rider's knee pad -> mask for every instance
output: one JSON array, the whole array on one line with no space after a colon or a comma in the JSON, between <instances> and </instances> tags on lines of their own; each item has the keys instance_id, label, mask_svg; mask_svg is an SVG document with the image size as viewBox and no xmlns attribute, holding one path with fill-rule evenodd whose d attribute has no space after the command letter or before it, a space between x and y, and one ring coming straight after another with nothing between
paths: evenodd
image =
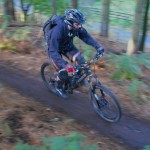
<instances>
[{"instance_id":1,"label":"rider's knee pad","mask_svg":"<svg viewBox=\"0 0 150 150\"><path fill-rule=\"evenodd\" d=\"M63 69L59 71L58 76L61 81L66 81L68 78L68 72L64 69Z\"/></svg>"}]
</instances>

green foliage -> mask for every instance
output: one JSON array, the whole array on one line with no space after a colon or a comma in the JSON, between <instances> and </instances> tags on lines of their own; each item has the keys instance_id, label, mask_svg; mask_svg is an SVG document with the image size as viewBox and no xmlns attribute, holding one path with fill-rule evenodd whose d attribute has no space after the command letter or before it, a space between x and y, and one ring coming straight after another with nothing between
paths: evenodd
<instances>
[{"instance_id":1,"label":"green foliage","mask_svg":"<svg viewBox=\"0 0 150 150\"><path fill-rule=\"evenodd\" d=\"M20 143L19 143L15 145L13 149L16 150L37 150L37 148L31 145ZM42 149L41 148L41 150L42 150ZM45 150L46 150L46 149L45 148Z\"/></svg>"},{"instance_id":2,"label":"green foliage","mask_svg":"<svg viewBox=\"0 0 150 150\"><path fill-rule=\"evenodd\" d=\"M141 87L142 82L136 79L132 79L128 88L128 92L135 96L138 96L139 90L140 85Z\"/></svg>"},{"instance_id":3,"label":"green foliage","mask_svg":"<svg viewBox=\"0 0 150 150\"><path fill-rule=\"evenodd\" d=\"M110 3L110 9L109 18L110 24L111 26L115 26L125 28L129 28L131 29L133 22L133 18L136 4L136 0L133 0L129 2L128 0L111 0ZM98 0L92 1L92 3L83 0L79 2L80 9L82 10L87 17L88 21L87 23L91 22L92 27L93 26L93 22L97 22L101 21L102 5L102 0ZM88 9L89 7L89 11Z\"/></svg>"},{"instance_id":4,"label":"green foliage","mask_svg":"<svg viewBox=\"0 0 150 150\"><path fill-rule=\"evenodd\" d=\"M150 58L150 53L143 53L145 54L141 54L136 57L136 61L138 65L146 67L148 69L150 69L150 60L149 62Z\"/></svg>"},{"instance_id":5,"label":"green foliage","mask_svg":"<svg viewBox=\"0 0 150 150\"><path fill-rule=\"evenodd\" d=\"M24 28L20 28L13 32L11 32L11 31L7 33L7 36L11 39L15 40L16 41L21 41L30 40L30 36L28 35L32 32L30 31L31 29L27 27Z\"/></svg>"},{"instance_id":6,"label":"green foliage","mask_svg":"<svg viewBox=\"0 0 150 150\"><path fill-rule=\"evenodd\" d=\"M42 141L44 144L45 145L49 146L50 144L50 149L53 150L61 150L59 149L64 150L96 150L99 148L95 145L90 144L84 145L86 144L82 143L86 141L86 137L84 135L77 133L73 132L67 137L63 136L51 138L43 138Z\"/></svg>"},{"instance_id":7,"label":"green foliage","mask_svg":"<svg viewBox=\"0 0 150 150\"><path fill-rule=\"evenodd\" d=\"M70 4L68 0L62 0L64 1L60 0L56 0L56 5L57 13L62 15L67 8L71 7L71 2L70 0Z\"/></svg>"},{"instance_id":8,"label":"green foliage","mask_svg":"<svg viewBox=\"0 0 150 150\"><path fill-rule=\"evenodd\" d=\"M7 49L15 51L17 50L17 47L13 45L12 44L9 40L5 39L4 39L0 45L0 50L5 50L5 49L9 50Z\"/></svg>"},{"instance_id":9,"label":"green foliage","mask_svg":"<svg viewBox=\"0 0 150 150\"><path fill-rule=\"evenodd\" d=\"M17 47L13 45L11 48L14 52L15 51L17 50Z\"/></svg>"},{"instance_id":10,"label":"green foliage","mask_svg":"<svg viewBox=\"0 0 150 150\"><path fill-rule=\"evenodd\" d=\"M130 1L130 5L128 1L124 0L113 0L112 2L111 0L110 11L110 25L124 28L128 28L131 29L133 24L133 17L136 4L136 2L134 1Z\"/></svg>"},{"instance_id":11,"label":"green foliage","mask_svg":"<svg viewBox=\"0 0 150 150\"><path fill-rule=\"evenodd\" d=\"M90 59L92 55L92 50L87 50L89 49L85 50L83 54L86 60L90 60Z\"/></svg>"},{"instance_id":12,"label":"green foliage","mask_svg":"<svg viewBox=\"0 0 150 150\"><path fill-rule=\"evenodd\" d=\"M46 138L42 138L42 145L39 147L35 147L31 145L20 143L16 144L14 148L14 150L98 150L98 147L96 145L92 144L85 144L86 140L87 140L85 136L81 134L75 132L71 132L69 136L62 136Z\"/></svg>"},{"instance_id":13,"label":"green foliage","mask_svg":"<svg viewBox=\"0 0 150 150\"><path fill-rule=\"evenodd\" d=\"M2 15L0 19L5 20L1 23L0 28L0 34L4 32L8 26L9 25L8 16Z\"/></svg>"},{"instance_id":14,"label":"green foliage","mask_svg":"<svg viewBox=\"0 0 150 150\"><path fill-rule=\"evenodd\" d=\"M141 66L143 66L147 68L148 69L150 69L150 63L149 58L150 60L150 54L146 53L143 54L133 55L130 56L125 54L120 56L116 55L113 55L113 54L108 57L110 57L110 61L108 65L112 66L115 70L112 76L115 79L122 79L120 80L127 79L131 79L141 77L142 73Z\"/></svg>"},{"instance_id":15,"label":"green foliage","mask_svg":"<svg viewBox=\"0 0 150 150\"><path fill-rule=\"evenodd\" d=\"M147 92L148 92L148 88L143 82L138 80L139 79L132 79L127 89L128 93L130 93L131 96L133 101L137 104L142 104L144 102L150 102L148 99L148 96L144 94Z\"/></svg>"},{"instance_id":16,"label":"green foliage","mask_svg":"<svg viewBox=\"0 0 150 150\"><path fill-rule=\"evenodd\" d=\"M144 146L143 150L150 150L150 145L145 145L147 146Z\"/></svg>"},{"instance_id":17,"label":"green foliage","mask_svg":"<svg viewBox=\"0 0 150 150\"><path fill-rule=\"evenodd\" d=\"M145 82L140 81L137 79L132 79L130 82L129 87L128 85L127 91L131 96L132 100L138 104L142 104L144 102L150 102L150 97L147 97L149 96L145 94L148 93L149 93L149 89L147 85L145 84L143 83Z\"/></svg>"},{"instance_id":18,"label":"green foliage","mask_svg":"<svg viewBox=\"0 0 150 150\"><path fill-rule=\"evenodd\" d=\"M14 46L14 41L28 41L32 38L30 38L31 29L28 27L23 27L25 28L21 28L14 30L15 29L11 30L9 30L11 29L7 30L7 33L5 30L5 37L3 34L3 38L0 44L0 50L6 50L4 49L16 51L17 50L17 46L15 44Z\"/></svg>"},{"instance_id":19,"label":"green foliage","mask_svg":"<svg viewBox=\"0 0 150 150\"><path fill-rule=\"evenodd\" d=\"M24 0L24 3L29 3L35 6L34 7L34 8L36 12L41 12L46 15L50 15L52 13L50 7L51 9L51 1L49 0L43 0L45 1L41 0L33 0L29 2L28 0ZM57 14L60 14L65 11L66 8L70 6L69 5L68 0L62 0L64 1L60 0L56 0L55 3L56 1L56 10Z\"/></svg>"},{"instance_id":20,"label":"green foliage","mask_svg":"<svg viewBox=\"0 0 150 150\"><path fill-rule=\"evenodd\" d=\"M126 79L130 79L134 78L139 77L142 75L142 72L137 62L133 56L129 56L125 54L120 56L112 55L110 56L111 60L109 64L110 65L115 68L115 71L112 76L115 79L120 79L118 80L122 79L120 80Z\"/></svg>"},{"instance_id":21,"label":"green foliage","mask_svg":"<svg viewBox=\"0 0 150 150\"><path fill-rule=\"evenodd\" d=\"M142 54L141 54L129 56L125 54L120 56L115 55L111 55L109 56L110 60L108 66L110 66L114 68L114 71L111 77L117 80L121 80L130 79L130 83L127 89L128 93L132 96L132 98L136 103L140 104L143 102L148 102L150 101L146 93L150 93L148 91L148 86L141 80L142 74L142 68L145 67L146 69L150 69L150 63L149 58L150 60L150 54L146 53Z\"/></svg>"},{"instance_id":22,"label":"green foliage","mask_svg":"<svg viewBox=\"0 0 150 150\"><path fill-rule=\"evenodd\" d=\"M119 27L126 28L131 28L132 26L132 21L127 19L128 18L124 19L120 19L116 17L117 18L110 17L110 24L113 26L118 26L119 24Z\"/></svg>"},{"instance_id":23,"label":"green foliage","mask_svg":"<svg viewBox=\"0 0 150 150\"><path fill-rule=\"evenodd\" d=\"M5 35L6 36L2 35L3 36L2 40L0 44L0 50L10 50L17 51L17 47L18 46L14 45L15 41L27 41L31 40L30 35L31 34L33 30L30 29L32 28L26 27L22 28L24 27L20 28L19 28L15 30L14 29L10 29L6 31L5 30Z\"/></svg>"}]
</instances>

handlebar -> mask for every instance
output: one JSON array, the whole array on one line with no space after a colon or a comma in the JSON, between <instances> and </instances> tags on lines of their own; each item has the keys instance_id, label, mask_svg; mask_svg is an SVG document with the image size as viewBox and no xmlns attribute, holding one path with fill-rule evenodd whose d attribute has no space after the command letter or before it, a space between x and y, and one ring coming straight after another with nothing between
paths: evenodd
<instances>
[{"instance_id":1,"label":"handlebar","mask_svg":"<svg viewBox=\"0 0 150 150\"><path fill-rule=\"evenodd\" d=\"M82 67L86 67L92 65L90 64L96 61L94 60L97 60L104 55L102 54L104 53L98 54L100 53L96 53L94 57L88 62L84 64L79 64L78 66Z\"/></svg>"},{"instance_id":2,"label":"handlebar","mask_svg":"<svg viewBox=\"0 0 150 150\"><path fill-rule=\"evenodd\" d=\"M104 53L98 54L100 53L96 53L94 57L90 60L88 64L90 65L92 63L96 60L97 60L104 55L102 54Z\"/></svg>"}]
</instances>

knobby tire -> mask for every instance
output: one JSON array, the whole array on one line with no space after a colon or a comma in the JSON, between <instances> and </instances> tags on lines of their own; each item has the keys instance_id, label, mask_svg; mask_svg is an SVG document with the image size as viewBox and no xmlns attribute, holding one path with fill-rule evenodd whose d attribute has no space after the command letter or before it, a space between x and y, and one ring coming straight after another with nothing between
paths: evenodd
<instances>
[{"instance_id":1,"label":"knobby tire","mask_svg":"<svg viewBox=\"0 0 150 150\"><path fill-rule=\"evenodd\" d=\"M120 120L121 116L121 108L119 103L117 99L113 93L108 89L100 84L97 84L97 83L93 85L93 89L90 93L91 98L93 107L99 116L101 117L105 120L109 122L116 122ZM111 110L112 112L105 113L105 111L109 110L111 108L107 108L113 104L113 108L116 108L113 110ZM111 113L114 113L114 116L111 116ZM96 91L99 91L97 95ZM112 104L111 103L112 100ZM106 98L103 98L104 97Z\"/></svg>"}]
</instances>

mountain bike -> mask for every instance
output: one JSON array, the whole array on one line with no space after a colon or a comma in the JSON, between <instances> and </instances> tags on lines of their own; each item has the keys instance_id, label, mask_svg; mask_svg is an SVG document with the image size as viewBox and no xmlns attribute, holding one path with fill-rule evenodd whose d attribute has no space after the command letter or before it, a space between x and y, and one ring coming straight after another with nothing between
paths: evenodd
<instances>
[{"instance_id":1,"label":"mountain bike","mask_svg":"<svg viewBox=\"0 0 150 150\"><path fill-rule=\"evenodd\" d=\"M119 103L117 99L113 93L107 88L101 84L100 80L99 80L97 75L94 73L92 73L92 71L90 68L91 64L94 64L94 69L95 67L95 62L103 55L97 54L90 60L90 61L84 64L78 64L74 66L75 71L73 72L71 76L69 76L67 82L64 83L63 87L67 94L67 95L72 94L73 94L73 90L81 86L81 83L86 79L87 79L89 87L89 92L88 90L90 100L93 107L97 114L105 120L109 122L116 122L120 120L121 116L121 108ZM56 94L58 94L56 90L57 81L56 80L58 74L55 70L54 66L50 62L46 62L42 64L41 69L41 76L43 81L45 85L48 89ZM95 72L95 68L94 71Z\"/></svg>"}]
</instances>

